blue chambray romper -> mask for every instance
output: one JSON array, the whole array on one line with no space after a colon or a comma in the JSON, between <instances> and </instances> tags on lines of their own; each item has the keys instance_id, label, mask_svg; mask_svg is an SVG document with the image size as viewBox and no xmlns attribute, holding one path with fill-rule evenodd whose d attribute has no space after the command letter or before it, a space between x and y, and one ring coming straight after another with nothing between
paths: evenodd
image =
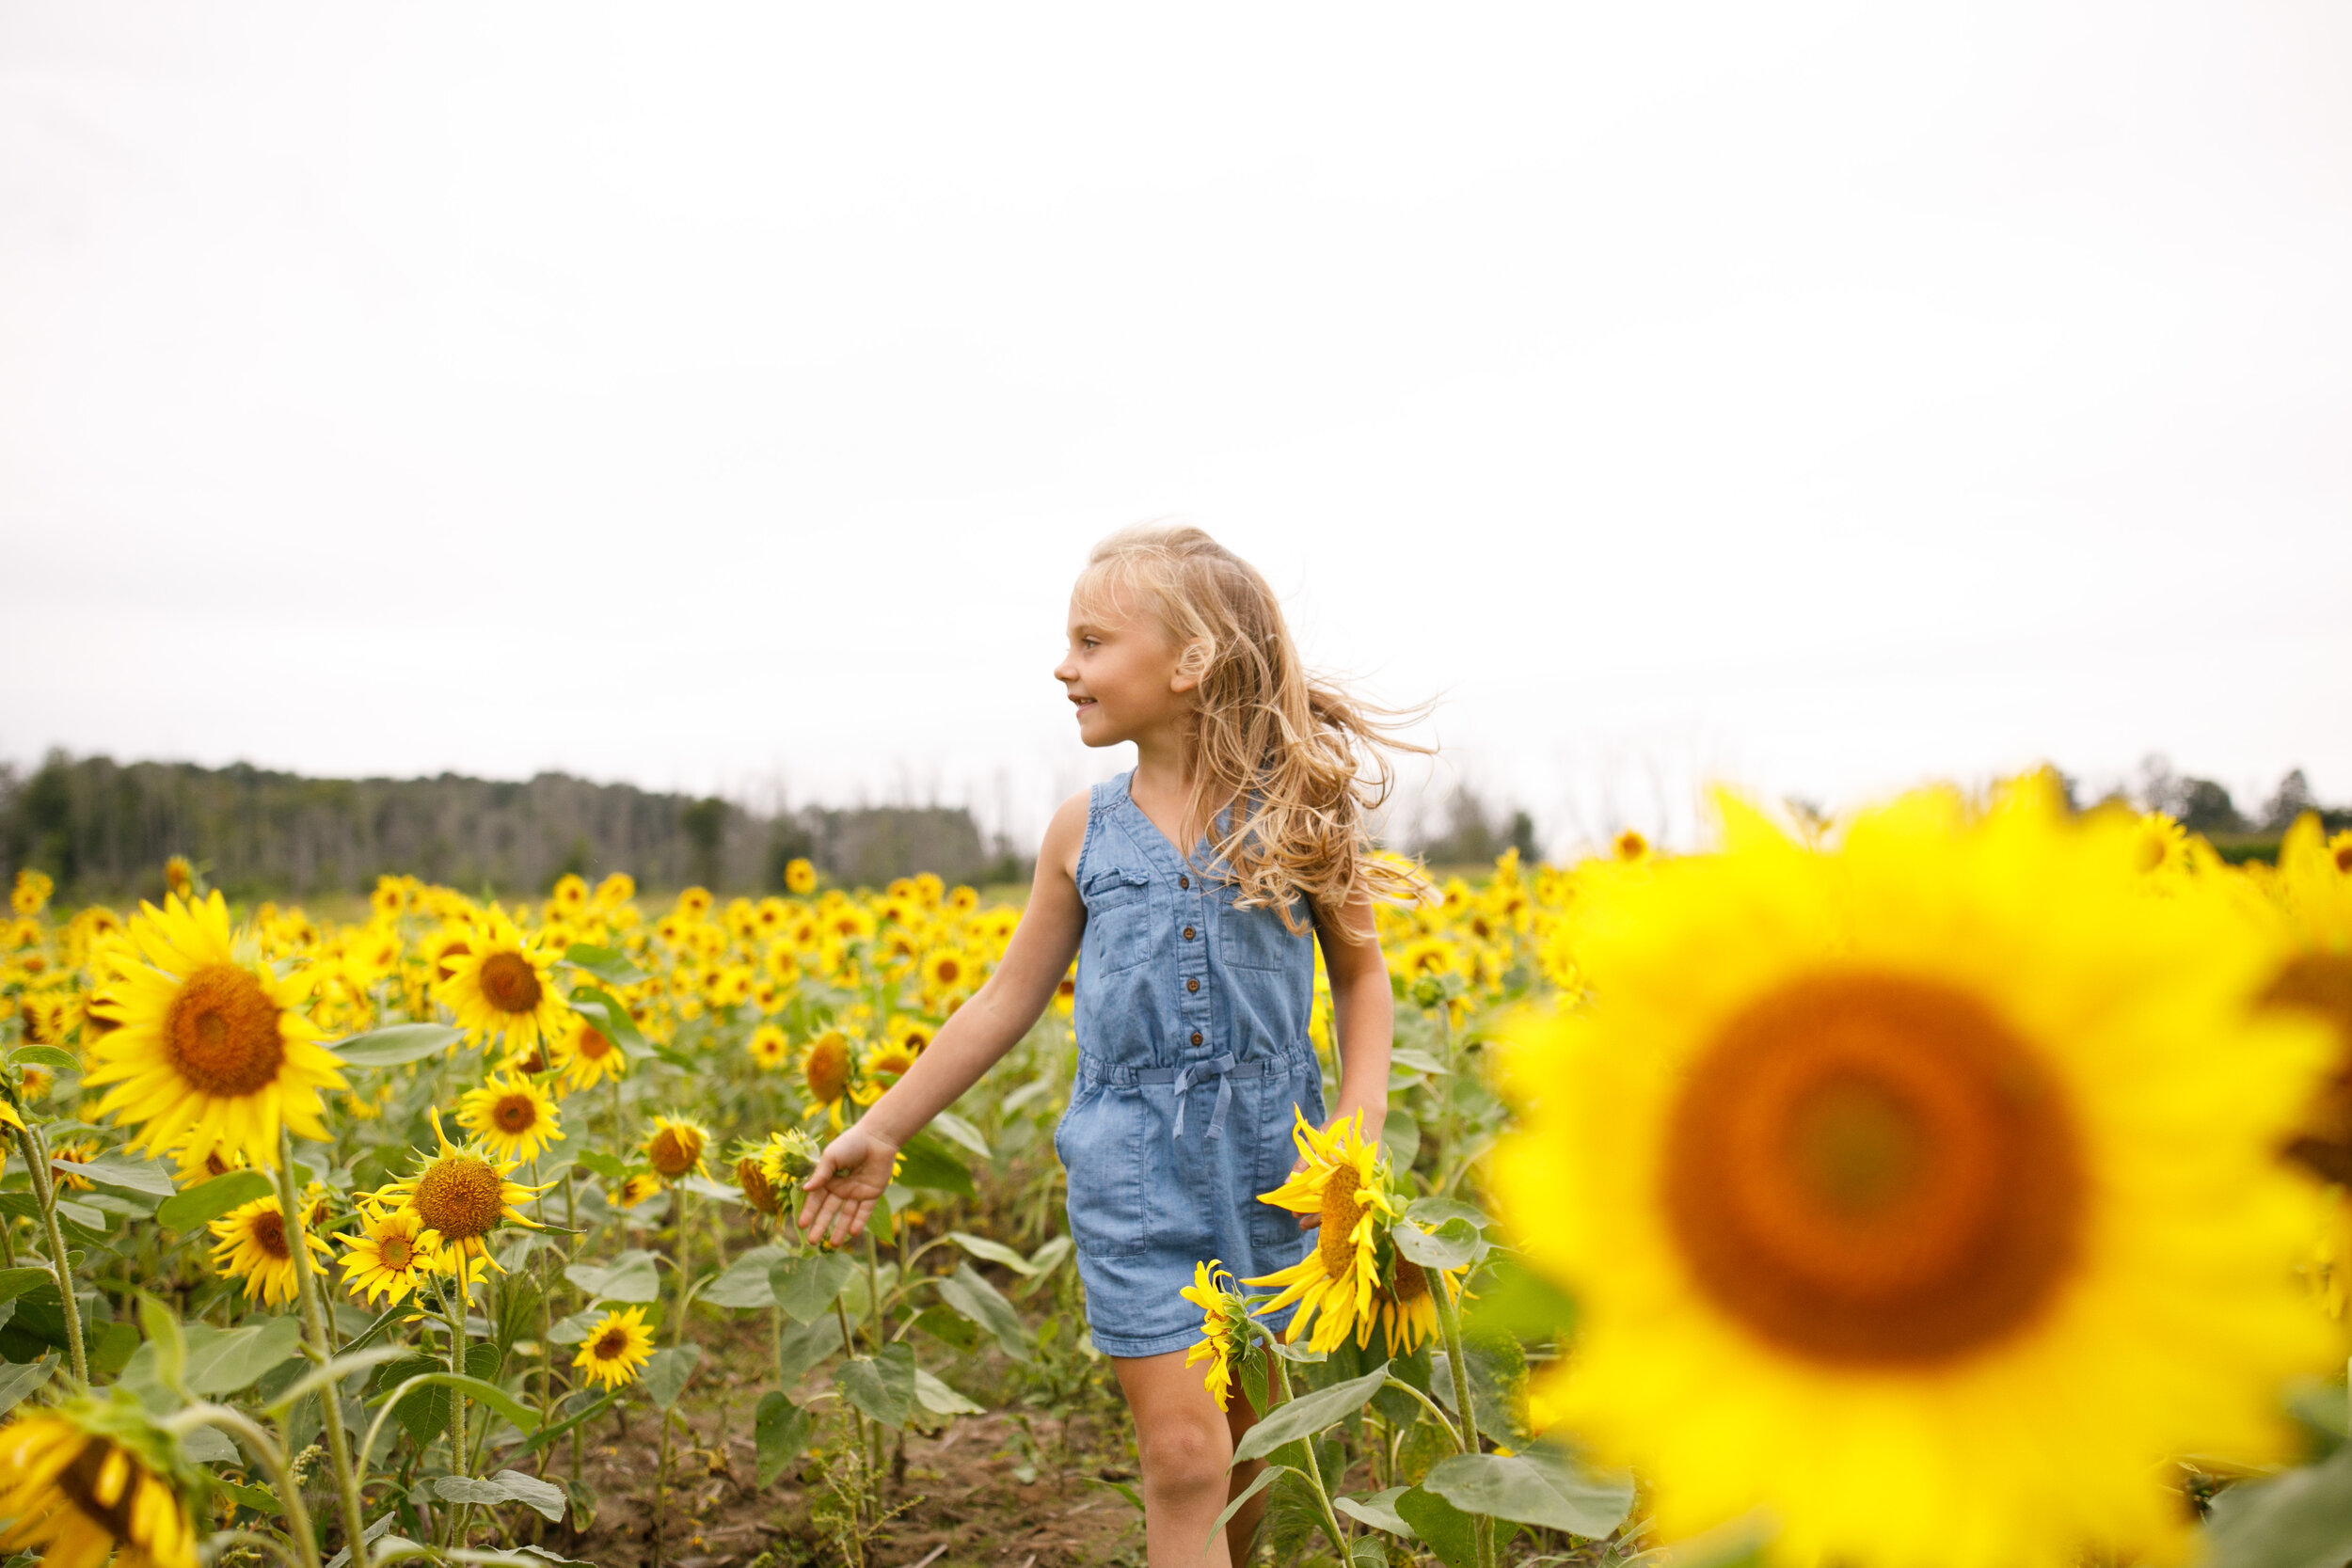
<instances>
[{"instance_id":1,"label":"blue chambray romper","mask_svg":"<svg viewBox=\"0 0 2352 1568\"><path fill-rule=\"evenodd\" d=\"M1068 1178L1067 1211L1094 1345L1111 1356L1145 1356L1190 1347L1200 1337L1201 1310L1180 1296L1199 1261L1218 1259L1238 1277L1267 1275L1298 1262L1314 1240L1290 1212L1256 1201L1284 1180L1296 1156L1291 1136L1295 1108L1318 1126L1326 1114L1321 1076L1308 1030L1313 981L1312 928L1294 936L1274 908L1240 910L1214 864L1196 872L1131 799L1128 773L1094 786L1075 880L1087 911L1074 989L1077 1074L1055 1142Z\"/></svg>"}]
</instances>

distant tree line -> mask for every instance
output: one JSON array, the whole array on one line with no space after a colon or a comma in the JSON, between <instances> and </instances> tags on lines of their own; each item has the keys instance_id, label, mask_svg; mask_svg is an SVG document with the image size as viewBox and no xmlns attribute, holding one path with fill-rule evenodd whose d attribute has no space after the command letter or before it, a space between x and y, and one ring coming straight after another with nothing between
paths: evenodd
<instances>
[{"instance_id":1,"label":"distant tree line","mask_svg":"<svg viewBox=\"0 0 2352 1568\"><path fill-rule=\"evenodd\" d=\"M69 896L91 898L158 895L167 858L183 854L233 896L301 896L371 889L379 873L411 874L469 890L505 895L542 893L566 871L591 879L624 870L651 891L698 883L726 894L780 890L788 862L803 855L839 882L872 885L926 869L958 879L1019 879L1026 869L1004 844L987 845L968 809L937 807L813 808L763 816L719 797L691 798L545 772L526 782L494 782L450 774L425 779L321 780L239 765L216 768L53 753L29 775L0 764L0 879L30 865L51 874Z\"/></svg>"},{"instance_id":2,"label":"distant tree line","mask_svg":"<svg viewBox=\"0 0 2352 1568\"><path fill-rule=\"evenodd\" d=\"M2289 770L2265 801L2243 810L2224 784L2209 779L2174 773L2167 758L2153 754L2142 762L2136 789L2112 792L2108 799L2122 798L2143 809L2164 812L2193 832L2207 836L2224 848L2249 847L2259 854L2265 846L2259 842L2233 846L2232 841L2276 840L2304 813L2315 813L2330 832L2352 828L2352 807L2328 807L2316 800L2301 768ZM2078 785L2069 779L2069 794L2077 805L2086 804Z\"/></svg>"}]
</instances>

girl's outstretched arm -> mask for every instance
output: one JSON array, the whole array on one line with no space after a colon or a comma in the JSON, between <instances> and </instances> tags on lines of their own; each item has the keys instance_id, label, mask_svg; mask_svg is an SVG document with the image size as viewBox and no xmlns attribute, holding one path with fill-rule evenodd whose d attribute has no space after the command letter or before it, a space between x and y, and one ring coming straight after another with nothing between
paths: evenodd
<instances>
[{"instance_id":1,"label":"girl's outstretched arm","mask_svg":"<svg viewBox=\"0 0 2352 1568\"><path fill-rule=\"evenodd\" d=\"M809 1178L799 1225L811 1239L839 1243L859 1235L888 1181L894 1157L905 1142L972 1085L1034 1026L1067 971L1084 931L1085 912L1074 883L1074 867L1085 832L1089 797L1083 790L1059 806L1041 844L1030 897L998 968L973 997L951 1016L911 1068L858 1120L829 1143Z\"/></svg>"}]
</instances>

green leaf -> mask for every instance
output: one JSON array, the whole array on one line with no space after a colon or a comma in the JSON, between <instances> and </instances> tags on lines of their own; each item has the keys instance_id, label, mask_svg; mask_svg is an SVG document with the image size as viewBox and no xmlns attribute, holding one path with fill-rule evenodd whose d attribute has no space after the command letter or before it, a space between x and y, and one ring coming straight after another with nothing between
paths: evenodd
<instances>
[{"instance_id":1,"label":"green leaf","mask_svg":"<svg viewBox=\"0 0 2352 1568\"><path fill-rule=\"evenodd\" d=\"M828 1312L855 1270L854 1260L847 1254L835 1252L816 1252L774 1265L769 1276L774 1300L796 1323L808 1324Z\"/></svg>"},{"instance_id":2,"label":"green leaf","mask_svg":"<svg viewBox=\"0 0 2352 1568\"><path fill-rule=\"evenodd\" d=\"M54 1046L34 1044L16 1047L9 1054L10 1062L23 1066L31 1066L66 1073L80 1074L84 1069L83 1063L72 1053Z\"/></svg>"},{"instance_id":3,"label":"green leaf","mask_svg":"<svg viewBox=\"0 0 2352 1568\"><path fill-rule=\"evenodd\" d=\"M583 1149L577 1154L577 1164L610 1182L618 1183L631 1174L632 1167L618 1158L602 1150Z\"/></svg>"},{"instance_id":4,"label":"green leaf","mask_svg":"<svg viewBox=\"0 0 2352 1568\"><path fill-rule=\"evenodd\" d=\"M695 1173L681 1179L677 1184L687 1190L718 1201L733 1204L742 1204L743 1196L740 1189Z\"/></svg>"},{"instance_id":5,"label":"green leaf","mask_svg":"<svg viewBox=\"0 0 2352 1568\"><path fill-rule=\"evenodd\" d=\"M991 1150L985 1137L974 1124L950 1111L941 1111L933 1115L929 1126L982 1160L991 1159Z\"/></svg>"},{"instance_id":6,"label":"green leaf","mask_svg":"<svg viewBox=\"0 0 2352 1568\"><path fill-rule=\"evenodd\" d=\"M1449 1072L1444 1063L1429 1053L1410 1047L1392 1047L1390 1059L1392 1070L1400 1069L1409 1071L1438 1076L1445 1076Z\"/></svg>"},{"instance_id":7,"label":"green leaf","mask_svg":"<svg viewBox=\"0 0 2352 1568\"><path fill-rule=\"evenodd\" d=\"M888 1427L903 1427L911 1415L914 1398L916 1368L912 1349L901 1342L882 1347L873 1357L858 1356L846 1360L835 1371L835 1382L845 1400L870 1418Z\"/></svg>"},{"instance_id":8,"label":"green leaf","mask_svg":"<svg viewBox=\"0 0 2352 1568\"><path fill-rule=\"evenodd\" d=\"M690 1342L663 1348L654 1353L642 1374L643 1386L657 1407L665 1411L673 1407L691 1376L700 1359L701 1352L699 1345Z\"/></svg>"},{"instance_id":9,"label":"green leaf","mask_svg":"<svg viewBox=\"0 0 2352 1568\"><path fill-rule=\"evenodd\" d=\"M914 1400L921 1408L934 1415L944 1417L984 1414L984 1409L918 1365L914 1374Z\"/></svg>"},{"instance_id":10,"label":"green leaf","mask_svg":"<svg viewBox=\"0 0 2352 1568\"><path fill-rule=\"evenodd\" d=\"M1392 1226L1391 1233L1398 1254L1425 1268L1454 1269L1465 1266L1477 1257L1483 1241L1476 1227L1458 1217L1450 1219L1434 1231L1425 1231L1408 1221Z\"/></svg>"},{"instance_id":11,"label":"green leaf","mask_svg":"<svg viewBox=\"0 0 2352 1568\"><path fill-rule=\"evenodd\" d=\"M574 989L569 999L574 1009L585 1017L631 1060L644 1060L661 1053L642 1033L625 1004L598 987L582 985ZM695 1070L695 1064L686 1061L688 1070Z\"/></svg>"},{"instance_id":12,"label":"green leaf","mask_svg":"<svg viewBox=\"0 0 2352 1568\"><path fill-rule=\"evenodd\" d=\"M1214 1523L1204 1541L1204 1555L1216 1540L1232 1518L1239 1513L1252 1497L1270 1485L1282 1473L1301 1474L1290 1466L1270 1464L1238 1495L1230 1500Z\"/></svg>"},{"instance_id":13,"label":"green leaf","mask_svg":"<svg viewBox=\"0 0 2352 1568\"><path fill-rule=\"evenodd\" d=\"M606 1413L618 1402L618 1391L606 1393L577 1412L533 1433L513 1452L515 1457L524 1457L558 1439L573 1429Z\"/></svg>"},{"instance_id":14,"label":"green leaf","mask_svg":"<svg viewBox=\"0 0 2352 1568\"><path fill-rule=\"evenodd\" d=\"M86 1163L52 1159L52 1166L99 1185L172 1199L178 1192L168 1173L155 1161L132 1159L118 1153L103 1153Z\"/></svg>"},{"instance_id":15,"label":"green leaf","mask_svg":"<svg viewBox=\"0 0 2352 1568\"><path fill-rule=\"evenodd\" d=\"M463 1038L461 1031L439 1023L411 1023L395 1024L358 1035L326 1047L346 1066L369 1069L387 1068L418 1061L445 1053Z\"/></svg>"},{"instance_id":16,"label":"green leaf","mask_svg":"<svg viewBox=\"0 0 2352 1568\"><path fill-rule=\"evenodd\" d=\"M505 1418L527 1436L537 1429L538 1417L503 1389L478 1377L457 1375L444 1370L415 1374L404 1380L387 1397L397 1402L395 1413L415 1435L419 1429L405 1418L407 1402L413 1397L429 1389L447 1388L488 1406ZM448 1425L444 1404L442 1420L437 1424L426 1424L420 1444ZM469 1347L469 1367L474 1365L471 1348L495 1351L493 1346Z\"/></svg>"},{"instance_id":17,"label":"green leaf","mask_svg":"<svg viewBox=\"0 0 2352 1568\"><path fill-rule=\"evenodd\" d=\"M560 1522L564 1514L565 1497L562 1489L550 1482L507 1468L486 1478L450 1476L436 1477L432 1483L435 1493L447 1501L490 1506L510 1502L523 1502L551 1522Z\"/></svg>"},{"instance_id":18,"label":"green leaf","mask_svg":"<svg viewBox=\"0 0 2352 1568\"><path fill-rule=\"evenodd\" d=\"M2287 1472L2274 1479L2234 1484L2213 1498L2204 1529L2206 1568L2339 1568L2352 1557L2352 1446L2340 1447L2325 1463Z\"/></svg>"},{"instance_id":19,"label":"green leaf","mask_svg":"<svg viewBox=\"0 0 2352 1568\"><path fill-rule=\"evenodd\" d=\"M405 1346L378 1345L337 1355L323 1366L314 1368L273 1397L265 1408L273 1416L281 1415L310 1394L361 1370L386 1363L412 1358L412 1353Z\"/></svg>"},{"instance_id":20,"label":"green leaf","mask_svg":"<svg viewBox=\"0 0 2352 1568\"><path fill-rule=\"evenodd\" d=\"M601 1266L583 1263L569 1264L564 1271L566 1279L595 1298L632 1304L652 1303L660 1296L660 1282L653 1253L634 1249L621 1254L610 1264Z\"/></svg>"},{"instance_id":21,"label":"green leaf","mask_svg":"<svg viewBox=\"0 0 2352 1568\"><path fill-rule=\"evenodd\" d=\"M927 1133L918 1133L902 1148L903 1164L895 1180L903 1186L950 1192L977 1199L977 1190L968 1168L944 1143Z\"/></svg>"},{"instance_id":22,"label":"green leaf","mask_svg":"<svg viewBox=\"0 0 2352 1568\"><path fill-rule=\"evenodd\" d=\"M56 1278L54 1272L46 1268L20 1267L0 1270L0 1302L11 1301L45 1285L55 1288Z\"/></svg>"},{"instance_id":23,"label":"green leaf","mask_svg":"<svg viewBox=\"0 0 2352 1568\"><path fill-rule=\"evenodd\" d=\"M1017 1250L1006 1244L959 1231L949 1233L949 1239L969 1253L983 1259L998 1263L1025 1276L1035 1275L1039 1267Z\"/></svg>"},{"instance_id":24,"label":"green leaf","mask_svg":"<svg viewBox=\"0 0 2352 1568\"><path fill-rule=\"evenodd\" d=\"M1589 1538L1607 1537L1622 1524L1631 1509L1633 1487L1629 1477L1592 1478L1574 1471L1540 1448L1523 1455L1455 1454L1434 1465L1421 1484L1463 1511L1549 1528Z\"/></svg>"},{"instance_id":25,"label":"green leaf","mask_svg":"<svg viewBox=\"0 0 2352 1568\"><path fill-rule=\"evenodd\" d=\"M1417 1485L1400 1494L1392 1504L1396 1513L1448 1568L1473 1568L1476 1559L1474 1526L1471 1518L1439 1495Z\"/></svg>"},{"instance_id":26,"label":"green leaf","mask_svg":"<svg viewBox=\"0 0 2352 1568\"><path fill-rule=\"evenodd\" d=\"M120 1372L143 1344L137 1327L129 1322L118 1321L100 1327L86 1346L86 1358L88 1369L94 1376L115 1376Z\"/></svg>"},{"instance_id":27,"label":"green leaf","mask_svg":"<svg viewBox=\"0 0 2352 1568\"><path fill-rule=\"evenodd\" d=\"M967 1262L960 1262L954 1274L936 1282L941 1297L949 1307L993 1335L1007 1355L1018 1361L1029 1361L1032 1352L1028 1335L1012 1305Z\"/></svg>"},{"instance_id":28,"label":"green leaf","mask_svg":"<svg viewBox=\"0 0 2352 1568\"><path fill-rule=\"evenodd\" d=\"M241 1170L223 1174L168 1198L156 1212L155 1219L163 1227L183 1232L192 1230L244 1204L270 1195L275 1190L271 1177L260 1171Z\"/></svg>"},{"instance_id":29,"label":"green leaf","mask_svg":"<svg viewBox=\"0 0 2352 1568\"><path fill-rule=\"evenodd\" d=\"M1145 1513L1143 1501L1135 1487L1124 1482L1095 1476L1083 1476L1079 1479L1092 1481L1114 1491L1128 1502L1139 1515Z\"/></svg>"},{"instance_id":30,"label":"green leaf","mask_svg":"<svg viewBox=\"0 0 2352 1568\"><path fill-rule=\"evenodd\" d=\"M758 1487L768 1488L804 1449L814 1424L808 1412L793 1403L783 1391L771 1391L763 1396L755 1414L755 1434Z\"/></svg>"},{"instance_id":31,"label":"green leaf","mask_svg":"<svg viewBox=\"0 0 2352 1568\"><path fill-rule=\"evenodd\" d=\"M1419 1198L1406 1207L1403 1216L1423 1227L1437 1227L1455 1218L1481 1228L1492 1223L1492 1218L1472 1205L1441 1196L1431 1196Z\"/></svg>"},{"instance_id":32,"label":"green leaf","mask_svg":"<svg viewBox=\"0 0 2352 1568\"><path fill-rule=\"evenodd\" d=\"M50 1354L43 1354L36 1361L0 1366L0 1414L4 1414L26 1397L45 1385L59 1364L57 1357Z\"/></svg>"},{"instance_id":33,"label":"green leaf","mask_svg":"<svg viewBox=\"0 0 2352 1568\"><path fill-rule=\"evenodd\" d=\"M564 963L592 974L611 986L625 988L643 983L650 977L638 970L625 955L614 950L595 945L575 943L567 947L563 958Z\"/></svg>"},{"instance_id":34,"label":"green leaf","mask_svg":"<svg viewBox=\"0 0 2352 1568\"><path fill-rule=\"evenodd\" d=\"M208 1331L199 1338L200 1324L185 1325L186 1347L185 1384L192 1393L207 1396L224 1396L244 1389L299 1353L300 1325L293 1316L278 1316L227 1331Z\"/></svg>"},{"instance_id":35,"label":"green leaf","mask_svg":"<svg viewBox=\"0 0 2352 1568\"><path fill-rule=\"evenodd\" d=\"M731 1308L773 1307L777 1303L769 1276L776 1265L791 1259L788 1250L780 1246L765 1245L747 1250L703 1290L697 1299L715 1306Z\"/></svg>"},{"instance_id":36,"label":"green leaf","mask_svg":"<svg viewBox=\"0 0 2352 1568\"><path fill-rule=\"evenodd\" d=\"M980 1328L962 1315L944 1306L926 1307L912 1321L912 1327L930 1335L961 1353L968 1354L977 1349L982 1337Z\"/></svg>"},{"instance_id":37,"label":"green leaf","mask_svg":"<svg viewBox=\"0 0 2352 1568\"><path fill-rule=\"evenodd\" d=\"M604 1315L603 1310L592 1307L557 1321L550 1327L547 1338L550 1343L560 1345L573 1345L584 1342Z\"/></svg>"},{"instance_id":38,"label":"green leaf","mask_svg":"<svg viewBox=\"0 0 2352 1568\"><path fill-rule=\"evenodd\" d=\"M185 1395L186 1346L178 1320L164 1304L142 1291L137 1297L137 1316L142 1331L152 1350L152 1360L158 1381L164 1388Z\"/></svg>"},{"instance_id":39,"label":"green leaf","mask_svg":"<svg viewBox=\"0 0 2352 1568\"><path fill-rule=\"evenodd\" d=\"M1248 1432L1235 1449L1234 1462L1262 1457L1281 1445L1318 1433L1361 1409L1385 1382L1389 1370L1386 1362L1362 1377L1344 1381L1294 1399L1276 1407Z\"/></svg>"},{"instance_id":40,"label":"green leaf","mask_svg":"<svg viewBox=\"0 0 2352 1568\"><path fill-rule=\"evenodd\" d=\"M1409 1489L1402 1486L1395 1486L1360 1497L1334 1497L1332 1500L1336 1511L1369 1526L1394 1534L1410 1538L1413 1533L1410 1527L1397 1513L1394 1506L1397 1498Z\"/></svg>"},{"instance_id":41,"label":"green leaf","mask_svg":"<svg viewBox=\"0 0 2352 1568\"><path fill-rule=\"evenodd\" d=\"M242 1484L216 1480L212 1484L215 1491L230 1497L234 1503L263 1516L277 1516L282 1513L282 1505L277 1494L262 1487Z\"/></svg>"},{"instance_id":42,"label":"green leaf","mask_svg":"<svg viewBox=\"0 0 2352 1568\"><path fill-rule=\"evenodd\" d=\"M1475 1337L1492 1338L1507 1338L1534 1342L1558 1338L1568 1331L1578 1320L1576 1300L1509 1254L1495 1254L1473 1283L1474 1296L1465 1301L1464 1332Z\"/></svg>"}]
</instances>

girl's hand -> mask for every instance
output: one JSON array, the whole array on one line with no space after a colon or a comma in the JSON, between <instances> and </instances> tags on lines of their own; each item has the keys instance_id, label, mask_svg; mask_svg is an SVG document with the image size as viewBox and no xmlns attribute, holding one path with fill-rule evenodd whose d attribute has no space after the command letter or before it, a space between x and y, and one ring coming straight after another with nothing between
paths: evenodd
<instances>
[{"instance_id":1,"label":"girl's hand","mask_svg":"<svg viewBox=\"0 0 2352 1568\"><path fill-rule=\"evenodd\" d=\"M1362 1117L1362 1133L1368 1139L1377 1141L1385 1118L1386 1105L1382 1104L1347 1108L1332 1116L1322 1130L1327 1136L1332 1129L1360 1114ZM1319 1213L1298 1215L1298 1227L1303 1230L1317 1228L1321 1223ZM1291 1167L1294 1175L1305 1168L1307 1162L1302 1155Z\"/></svg>"},{"instance_id":2,"label":"girl's hand","mask_svg":"<svg viewBox=\"0 0 2352 1568\"><path fill-rule=\"evenodd\" d=\"M875 1204L888 1185L898 1147L858 1123L850 1126L828 1144L803 1187L809 1193L797 1220L803 1234L814 1243L838 1245L862 1234Z\"/></svg>"}]
</instances>

